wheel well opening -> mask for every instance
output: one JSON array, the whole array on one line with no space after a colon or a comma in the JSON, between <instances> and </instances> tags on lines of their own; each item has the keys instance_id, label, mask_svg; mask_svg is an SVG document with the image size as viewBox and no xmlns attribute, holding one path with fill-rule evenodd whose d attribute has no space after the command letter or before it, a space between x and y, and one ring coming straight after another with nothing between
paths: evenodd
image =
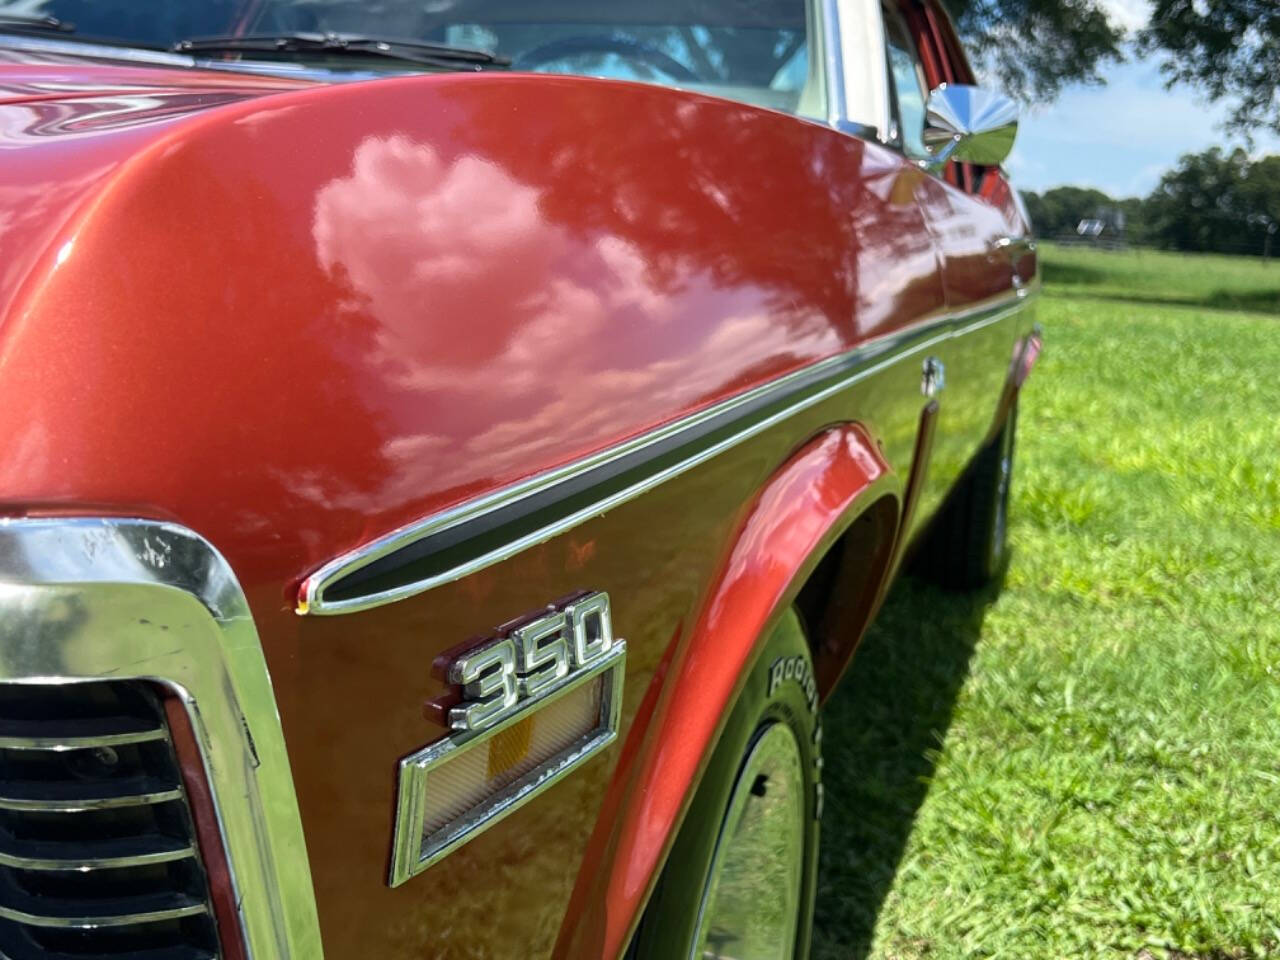
<instances>
[{"instance_id":1,"label":"wheel well opening","mask_svg":"<svg viewBox=\"0 0 1280 960\"><path fill-rule=\"evenodd\" d=\"M796 605L807 629L820 696L825 700L843 672L874 614L888 569L897 530L898 506L894 497L886 496L876 501L860 514L818 563L797 596Z\"/></svg>"}]
</instances>

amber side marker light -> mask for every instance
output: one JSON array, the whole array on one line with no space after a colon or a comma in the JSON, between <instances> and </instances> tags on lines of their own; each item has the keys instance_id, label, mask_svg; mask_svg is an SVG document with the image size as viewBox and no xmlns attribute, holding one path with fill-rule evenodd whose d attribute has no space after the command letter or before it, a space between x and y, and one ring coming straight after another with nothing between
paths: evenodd
<instances>
[{"instance_id":1,"label":"amber side marker light","mask_svg":"<svg viewBox=\"0 0 1280 960\"><path fill-rule=\"evenodd\" d=\"M625 659L625 641L618 640L597 660L563 679L555 688L485 730L446 737L400 760L396 826L389 883L395 887L443 858L515 810L613 742L617 734Z\"/></svg>"}]
</instances>

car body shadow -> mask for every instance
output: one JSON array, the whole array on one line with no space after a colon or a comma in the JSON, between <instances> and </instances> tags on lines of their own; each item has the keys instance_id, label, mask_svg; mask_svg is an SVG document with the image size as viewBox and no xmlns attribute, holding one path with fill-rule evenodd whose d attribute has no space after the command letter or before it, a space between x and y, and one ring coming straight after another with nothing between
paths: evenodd
<instances>
[{"instance_id":1,"label":"car body shadow","mask_svg":"<svg viewBox=\"0 0 1280 960\"><path fill-rule=\"evenodd\" d=\"M1270 316L1280 315L1280 288L1249 291L1214 290L1202 296L1179 296L1117 291L1109 288L1103 290L1057 286L1050 291L1053 297L1095 301L1117 301L1147 306L1159 306L1182 307L1259 314Z\"/></svg>"},{"instance_id":2,"label":"car body shadow","mask_svg":"<svg viewBox=\"0 0 1280 960\"><path fill-rule=\"evenodd\" d=\"M1187 307L1275 315L1280 314L1280 277L1275 284L1248 289L1219 288L1192 294L1171 292L1140 284L1127 288L1118 288L1115 276L1098 267L1072 262L1060 262L1049 259L1042 261L1042 278L1047 292L1056 297L1077 299L1119 301L1143 305ZM1193 261L1188 262L1188 269L1194 269Z\"/></svg>"},{"instance_id":3,"label":"car body shadow","mask_svg":"<svg viewBox=\"0 0 1280 960\"><path fill-rule=\"evenodd\" d=\"M870 952L877 919L897 873L916 815L926 796L957 697L966 678L987 609L999 594L1000 584L972 593L952 592L913 576L903 576L895 585L859 649L849 671L824 708L823 737L825 804L812 954L815 960L863 960Z\"/></svg>"}]
</instances>

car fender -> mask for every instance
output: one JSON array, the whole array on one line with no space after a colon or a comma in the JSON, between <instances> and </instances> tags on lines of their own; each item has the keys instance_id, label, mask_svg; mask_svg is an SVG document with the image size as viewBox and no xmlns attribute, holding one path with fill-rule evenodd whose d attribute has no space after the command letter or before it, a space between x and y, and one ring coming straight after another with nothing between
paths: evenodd
<instances>
[{"instance_id":1,"label":"car fender","mask_svg":"<svg viewBox=\"0 0 1280 960\"><path fill-rule=\"evenodd\" d=\"M556 954L565 957L616 957L625 948L726 716L762 640L795 597L824 554L869 506L887 497L897 508L903 486L865 427L843 424L824 431L792 455L771 477L750 504L687 633L675 637L632 726L584 862Z\"/></svg>"}]
</instances>

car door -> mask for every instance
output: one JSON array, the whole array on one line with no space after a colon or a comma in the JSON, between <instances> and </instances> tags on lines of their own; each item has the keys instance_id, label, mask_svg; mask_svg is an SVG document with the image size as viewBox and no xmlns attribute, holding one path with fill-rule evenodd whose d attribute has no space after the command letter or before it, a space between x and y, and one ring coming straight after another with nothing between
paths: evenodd
<instances>
[{"instance_id":1,"label":"car door","mask_svg":"<svg viewBox=\"0 0 1280 960\"><path fill-rule=\"evenodd\" d=\"M944 365L945 389L942 393L928 486L922 498L922 516L927 510L931 496L950 486L988 435L1006 371L1015 332L1010 305L1016 301L1015 279L1010 256L1011 227L1004 213L981 192L982 172L954 163L944 167L934 165L922 141L928 92L942 82L968 82L967 67L944 58L945 51L932 32L937 18L914 0L885 3L883 10L893 123L889 138L912 160L928 172L917 193L939 253L952 337L938 355Z\"/></svg>"}]
</instances>

